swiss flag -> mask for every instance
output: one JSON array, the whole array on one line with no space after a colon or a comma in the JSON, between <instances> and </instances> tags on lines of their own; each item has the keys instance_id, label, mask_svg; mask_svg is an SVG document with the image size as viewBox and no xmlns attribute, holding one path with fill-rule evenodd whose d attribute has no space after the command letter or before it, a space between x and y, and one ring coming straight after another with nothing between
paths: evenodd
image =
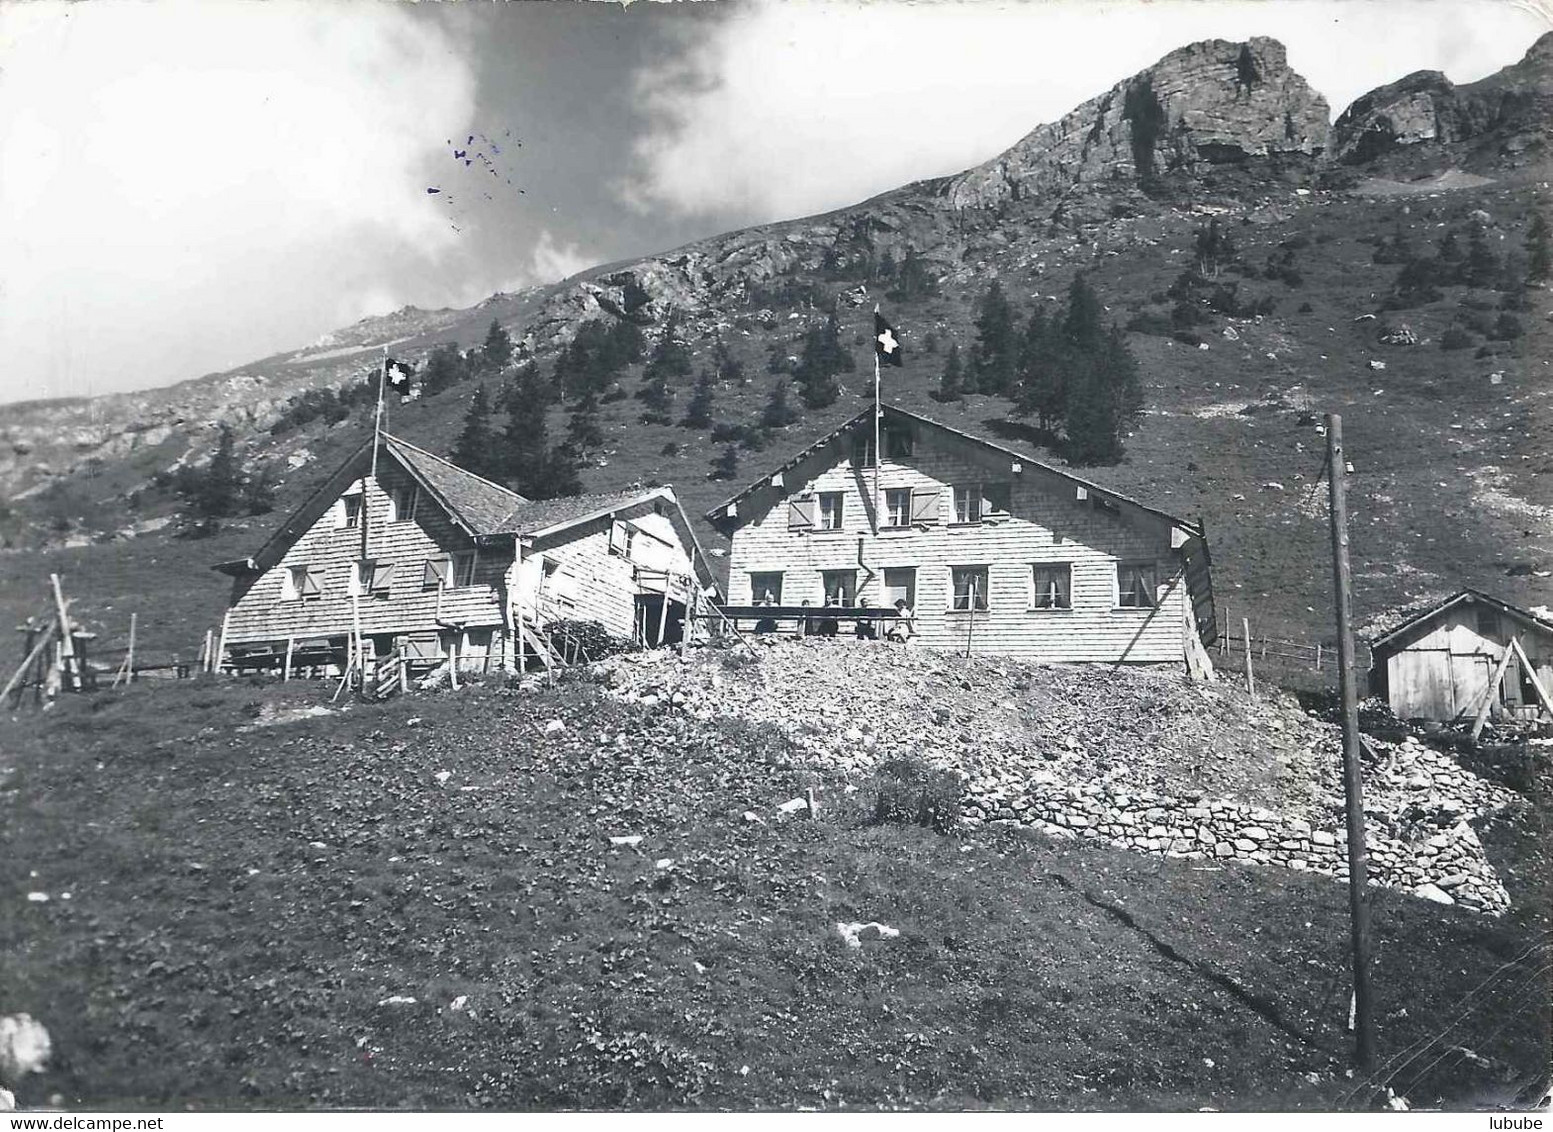
<instances>
[{"instance_id":1,"label":"swiss flag","mask_svg":"<svg viewBox=\"0 0 1553 1132\"><path fill-rule=\"evenodd\" d=\"M881 363L897 366L904 366L903 347L897 333L876 307L875 314L875 344L876 354Z\"/></svg>"},{"instance_id":2,"label":"swiss flag","mask_svg":"<svg viewBox=\"0 0 1553 1132\"><path fill-rule=\"evenodd\" d=\"M388 386L404 394L409 391L412 377L412 369L408 364L399 362L388 358L385 362Z\"/></svg>"}]
</instances>

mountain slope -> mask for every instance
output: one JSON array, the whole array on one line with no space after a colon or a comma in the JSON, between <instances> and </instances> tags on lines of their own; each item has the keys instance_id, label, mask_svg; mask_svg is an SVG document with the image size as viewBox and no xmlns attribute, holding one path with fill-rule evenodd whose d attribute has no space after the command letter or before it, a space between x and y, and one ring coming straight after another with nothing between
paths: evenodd
<instances>
[{"instance_id":1,"label":"mountain slope","mask_svg":"<svg viewBox=\"0 0 1553 1132\"><path fill-rule=\"evenodd\" d=\"M886 399L1061 462L1060 451L999 399L974 395L947 405L930 399L950 343L972 344L971 306L990 279L999 279L1022 313L1060 297L1077 271L1087 274L1143 364L1147 408L1121 465L1085 474L1207 524L1222 608L1263 630L1315 640L1330 632L1319 413L1342 411L1356 476L1352 484L1358 609L1366 622L1429 595L1471 584L1524 604L1546 604L1553 557L1553 466L1539 437L1552 431L1545 290L1529 291L1531 311L1501 310L1510 293L1449 282L1407 310L1383 311L1398 273L1396 240L1423 255L1446 233L1481 229L1488 253L1512 263L1538 201L1529 164L1496 157L1526 126L1503 106L1548 97L1547 36L1518 64L1463 91L1509 91L1466 141L1425 142L1358 160L1353 124L1325 129L1325 108L1268 40L1189 46L961 176L909 185L848 209L727 234L458 312L404 312L321 345L172 390L83 404L36 406L12 415L10 480L35 492L12 508L7 537L23 546L64 522L80 542L127 525L122 498L141 487L141 515L156 523L174 504L145 485L151 472L206 449L217 417L243 425L249 457L281 471L284 506L363 437L367 415L271 438L265 431L289 389L359 379L390 339L396 356L419 359L439 340L473 345L496 318L544 365L586 319L633 318L653 337L671 310L678 312L696 365L711 365L718 343L744 366L745 381L720 384L714 417L730 425L754 425L773 381L767 360L796 352L798 337L838 302L857 367L839 400L741 455L741 482L857 411L870 395L867 306L884 297L910 348L908 367L888 375ZM672 481L693 515L728 494L729 485L706 479L715 447L703 431L639 423L634 366L602 413L606 449L582 477L589 490ZM1216 216L1239 247L1222 280L1261 315L1209 312L1209 323L1173 337L1168 291L1194 259L1194 233ZM152 588L172 560L191 624L209 623L221 589L202 578L211 545L117 543L56 556L79 572L97 561L162 557L163 566L134 574ZM451 447L472 390L466 386L389 411L392 429L437 451ZM1396 152L1447 161L1472 148L1475 187L1445 193L1433 182L1390 181L1392 196L1368 196L1371 182L1406 175ZM926 265L938 293L891 299L878 265L912 250ZM1502 313L1522 327L1521 338L1492 338ZM221 539L260 541L270 519ZM1449 330L1466 335L1471 349L1441 349ZM1151 120L1152 173L1138 161ZM1349 163L1334 166L1322 151L1330 144ZM30 556L11 566L37 576Z\"/></svg>"}]
</instances>

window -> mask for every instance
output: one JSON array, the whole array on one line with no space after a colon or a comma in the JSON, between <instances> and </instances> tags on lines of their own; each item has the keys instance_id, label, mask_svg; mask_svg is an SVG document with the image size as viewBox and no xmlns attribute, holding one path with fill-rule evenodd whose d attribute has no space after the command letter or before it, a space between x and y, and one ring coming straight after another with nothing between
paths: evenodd
<instances>
[{"instance_id":1,"label":"window","mask_svg":"<svg viewBox=\"0 0 1553 1132\"><path fill-rule=\"evenodd\" d=\"M451 573L451 558L444 558L427 559L424 565L422 583L423 588L430 589L445 587L450 583Z\"/></svg>"},{"instance_id":2,"label":"window","mask_svg":"<svg viewBox=\"0 0 1553 1132\"><path fill-rule=\"evenodd\" d=\"M915 597L916 569L912 566L911 567L887 568L883 571L884 601L887 606L893 608L898 600L904 600L908 608L915 608L916 601Z\"/></svg>"},{"instance_id":3,"label":"window","mask_svg":"<svg viewBox=\"0 0 1553 1132\"><path fill-rule=\"evenodd\" d=\"M976 523L991 515L1008 513L1010 505L1010 489L1008 483L969 483L954 485L953 490L955 510L955 523Z\"/></svg>"},{"instance_id":4,"label":"window","mask_svg":"<svg viewBox=\"0 0 1553 1132\"><path fill-rule=\"evenodd\" d=\"M389 596L394 572L394 564L367 560L360 560L354 564L350 592L354 596L369 594L376 597L385 598Z\"/></svg>"},{"instance_id":5,"label":"window","mask_svg":"<svg viewBox=\"0 0 1553 1132\"><path fill-rule=\"evenodd\" d=\"M628 558L632 557L637 530L629 524L622 521L616 521L611 525L609 541L609 549L611 553Z\"/></svg>"},{"instance_id":6,"label":"window","mask_svg":"<svg viewBox=\"0 0 1553 1132\"><path fill-rule=\"evenodd\" d=\"M885 500L886 526L890 528L902 528L910 526L912 522L912 488L891 488L884 491Z\"/></svg>"},{"instance_id":7,"label":"window","mask_svg":"<svg viewBox=\"0 0 1553 1132\"><path fill-rule=\"evenodd\" d=\"M1123 608L1154 608L1156 604L1157 569L1154 563L1139 564L1118 564L1118 605Z\"/></svg>"},{"instance_id":8,"label":"window","mask_svg":"<svg viewBox=\"0 0 1553 1132\"><path fill-rule=\"evenodd\" d=\"M860 430L853 435L851 463L854 468L868 467L874 465L874 437L871 431Z\"/></svg>"},{"instance_id":9,"label":"window","mask_svg":"<svg viewBox=\"0 0 1553 1132\"><path fill-rule=\"evenodd\" d=\"M363 504L363 494L358 491L342 496L342 520L339 525L348 528L354 528L360 526Z\"/></svg>"},{"instance_id":10,"label":"window","mask_svg":"<svg viewBox=\"0 0 1553 1132\"><path fill-rule=\"evenodd\" d=\"M474 581L474 571L476 556L473 551L455 553L451 556L452 570L452 586L457 587L466 587L472 585Z\"/></svg>"},{"instance_id":11,"label":"window","mask_svg":"<svg viewBox=\"0 0 1553 1132\"><path fill-rule=\"evenodd\" d=\"M820 530L843 530L843 511L844 497L841 492L825 492L819 494L819 500Z\"/></svg>"},{"instance_id":12,"label":"window","mask_svg":"<svg viewBox=\"0 0 1553 1132\"><path fill-rule=\"evenodd\" d=\"M836 571L822 571L822 578L825 601L829 604L844 606L851 606L855 604L856 588L856 570L838 570Z\"/></svg>"},{"instance_id":13,"label":"window","mask_svg":"<svg viewBox=\"0 0 1553 1132\"><path fill-rule=\"evenodd\" d=\"M1037 609L1071 609L1071 565L1067 563L1038 565L1033 567L1033 587L1032 606Z\"/></svg>"},{"instance_id":14,"label":"window","mask_svg":"<svg viewBox=\"0 0 1553 1132\"><path fill-rule=\"evenodd\" d=\"M780 605L782 601L782 588L783 574L779 571L773 572L750 572L750 580L752 604L771 604Z\"/></svg>"},{"instance_id":15,"label":"window","mask_svg":"<svg viewBox=\"0 0 1553 1132\"><path fill-rule=\"evenodd\" d=\"M909 430L897 428L886 430L884 436L886 456L891 458L910 457L913 453L913 436Z\"/></svg>"},{"instance_id":16,"label":"window","mask_svg":"<svg viewBox=\"0 0 1553 1132\"><path fill-rule=\"evenodd\" d=\"M987 610L988 603L989 568L985 566L967 566L963 567L951 567L951 576L953 591L953 609L958 611Z\"/></svg>"},{"instance_id":17,"label":"window","mask_svg":"<svg viewBox=\"0 0 1553 1132\"><path fill-rule=\"evenodd\" d=\"M418 487L412 484L395 488L390 495L390 522L406 522L414 519L418 500Z\"/></svg>"},{"instance_id":18,"label":"window","mask_svg":"<svg viewBox=\"0 0 1553 1132\"><path fill-rule=\"evenodd\" d=\"M289 568L282 576L282 600L320 599L323 592L323 567L302 565Z\"/></svg>"},{"instance_id":19,"label":"window","mask_svg":"<svg viewBox=\"0 0 1553 1132\"><path fill-rule=\"evenodd\" d=\"M1478 634L1486 639L1497 642L1499 631L1499 620L1497 611L1490 609L1480 609L1476 610L1476 625Z\"/></svg>"}]
</instances>

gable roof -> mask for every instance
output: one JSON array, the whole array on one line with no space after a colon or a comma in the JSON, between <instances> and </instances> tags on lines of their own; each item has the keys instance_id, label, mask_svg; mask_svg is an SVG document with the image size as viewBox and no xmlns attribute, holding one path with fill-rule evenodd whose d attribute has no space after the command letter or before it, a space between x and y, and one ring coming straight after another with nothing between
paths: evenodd
<instances>
[{"instance_id":1,"label":"gable roof","mask_svg":"<svg viewBox=\"0 0 1553 1132\"><path fill-rule=\"evenodd\" d=\"M393 436L384 434L384 450L398 457L399 461L443 506L471 534L495 533L508 515L531 502L520 494L459 467L445 459Z\"/></svg>"},{"instance_id":2,"label":"gable roof","mask_svg":"<svg viewBox=\"0 0 1553 1132\"><path fill-rule=\"evenodd\" d=\"M1200 536L1204 532L1201 524L1171 514L1015 450L963 431L920 414L885 404L881 408L884 421L903 420L931 427L1004 457L1038 469L1084 488L1095 498L1132 507ZM874 410L869 407L797 453L783 464L705 514L708 521L718 524L727 522L729 509L770 483L772 476L788 471L843 435L852 431L870 419Z\"/></svg>"},{"instance_id":3,"label":"gable roof","mask_svg":"<svg viewBox=\"0 0 1553 1132\"><path fill-rule=\"evenodd\" d=\"M1400 639L1409 632L1435 619L1456 606L1464 604L1482 604L1517 619L1529 627L1553 634L1553 623L1525 610L1475 589L1465 588L1440 602L1406 618L1402 622L1371 640L1371 651L1394 651L1402 646Z\"/></svg>"},{"instance_id":4,"label":"gable roof","mask_svg":"<svg viewBox=\"0 0 1553 1132\"><path fill-rule=\"evenodd\" d=\"M635 505L662 499L673 505L672 520L688 546L694 569L703 583L716 583L689 521L670 487L660 487L535 501L462 468L437 455L384 432L381 453L397 462L465 533L476 539L522 538L565 529ZM372 440L365 441L291 514L251 558L216 564L215 569L234 576L266 570L370 467Z\"/></svg>"}]
</instances>

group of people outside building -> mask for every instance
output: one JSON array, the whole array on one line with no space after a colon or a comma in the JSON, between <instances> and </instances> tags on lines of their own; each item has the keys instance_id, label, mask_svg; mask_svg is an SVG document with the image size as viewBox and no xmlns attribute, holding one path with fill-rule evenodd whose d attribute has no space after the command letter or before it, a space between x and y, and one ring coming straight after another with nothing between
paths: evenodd
<instances>
[{"instance_id":1,"label":"group of people outside building","mask_svg":"<svg viewBox=\"0 0 1553 1132\"><path fill-rule=\"evenodd\" d=\"M914 634L913 612L904 599L898 599L894 604L894 617L876 618L844 612L849 609L867 610L872 608L866 599L860 599L856 607L843 606L833 597L827 597L823 605L812 614L806 614L798 618L797 630L804 636L837 637L840 632L840 620L850 619L855 622L854 635L859 639L879 639L882 626L884 640L907 643ZM756 622L754 632L758 634L777 633L779 629L777 618L763 617ZM776 602L769 591L758 597L754 604L758 606L775 606ZM799 608L808 608L811 602L803 600Z\"/></svg>"}]
</instances>

